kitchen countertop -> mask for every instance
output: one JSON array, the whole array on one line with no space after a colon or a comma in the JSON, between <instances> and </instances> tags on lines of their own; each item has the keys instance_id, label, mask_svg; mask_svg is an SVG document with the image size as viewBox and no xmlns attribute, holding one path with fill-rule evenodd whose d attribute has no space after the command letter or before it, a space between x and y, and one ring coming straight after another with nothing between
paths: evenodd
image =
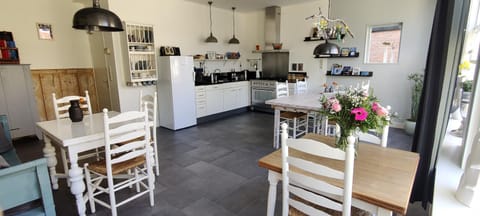
<instances>
[{"instance_id":1,"label":"kitchen countertop","mask_svg":"<svg viewBox=\"0 0 480 216\"><path fill-rule=\"evenodd\" d=\"M239 82L248 81L250 80L244 80L232 81L226 80L228 81L221 81L216 83L204 82L195 82L195 86L201 86L214 85L228 83Z\"/></svg>"}]
</instances>

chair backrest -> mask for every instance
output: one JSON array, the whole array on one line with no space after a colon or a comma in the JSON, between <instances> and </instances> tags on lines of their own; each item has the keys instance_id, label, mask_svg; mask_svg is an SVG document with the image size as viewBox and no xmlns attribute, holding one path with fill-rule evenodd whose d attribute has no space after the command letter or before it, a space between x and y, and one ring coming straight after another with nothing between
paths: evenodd
<instances>
[{"instance_id":1,"label":"chair backrest","mask_svg":"<svg viewBox=\"0 0 480 216\"><path fill-rule=\"evenodd\" d=\"M289 205L300 211L308 215L326 215L323 211L314 206L320 206L337 211L342 211L343 215L350 215L352 194L353 177L354 155L354 137L348 137L348 145L345 151L338 149L317 141L306 139L288 139L287 124L282 124L282 136L281 138L282 148L283 205L283 216L287 216L289 211ZM309 160L318 157L336 160L344 161L344 171L337 170L322 164L317 163L318 160ZM343 188L334 185L326 181L306 175L305 173L312 174L333 179L343 180ZM292 150L307 153L316 157L296 157ZM300 202L295 199L290 198L290 194L309 202L309 204ZM325 197L326 196L333 198L340 197L341 203ZM313 207L308 205L313 204Z\"/></svg>"},{"instance_id":2,"label":"chair backrest","mask_svg":"<svg viewBox=\"0 0 480 216\"><path fill-rule=\"evenodd\" d=\"M303 78L305 79L302 81L298 80L298 79L296 80L295 89L295 94L304 94L308 92L307 78Z\"/></svg>"},{"instance_id":3,"label":"chair backrest","mask_svg":"<svg viewBox=\"0 0 480 216\"><path fill-rule=\"evenodd\" d=\"M155 91L153 95L144 95L142 90L141 92L140 90L140 111L144 111L143 110L145 106L142 105L146 104L150 129L151 129L151 138L155 139L156 137L157 114L157 92Z\"/></svg>"},{"instance_id":4,"label":"chair backrest","mask_svg":"<svg viewBox=\"0 0 480 216\"><path fill-rule=\"evenodd\" d=\"M382 146L383 147L387 147L389 130L389 123L387 123L383 128L381 133L379 135L377 131L373 131L370 133L366 133L360 132L358 133L359 141L367 142L369 143L378 144ZM389 114L392 106L387 106L386 108L388 112ZM390 119L390 115L388 115L387 118L388 122Z\"/></svg>"},{"instance_id":5,"label":"chair backrest","mask_svg":"<svg viewBox=\"0 0 480 216\"><path fill-rule=\"evenodd\" d=\"M276 98L285 97L285 96L289 96L288 80L284 81L286 82L277 82L276 87Z\"/></svg>"},{"instance_id":6,"label":"chair backrest","mask_svg":"<svg viewBox=\"0 0 480 216\"><path fill-rule=\"evenodd\" d=\"M56 119L68 118L69 117L68 110L70 106L70 101L73 100L81 100L80 107L83 111L84 115L89 115L93 113L92 111L90 98L87 89L85 92L85 96L77 96L75 95L71 96L67 96L57 99L55 93L52 93L52 97L54 110Z\"/></svg>"},{"instance_id":7,"label":"chair backrest","mask_svg":"<svg viewBox=\"0 0 480 216\"><path fill-rule=\"evenodd\" d=\"M48 172L47 161L45 158L41 158L14 166L0 170L0 207L4 209L8 209L40 199L42 200L42 208L29 209L25 212L22 212L21 215L38 215L55 216L55 209L50 181L50 177Z\"/></svg>"},{"instance_id":8,"label":"chair backrest","mask_svg":"<svg viewBox=\"0 0 480 216\"><path fill-rule=\"evenodd\" d=\"M144 111L133 111L123 112L110 118L107 109L103 109L104 117L105 158L108 178L112 177L112 165L120 163L137 157L143 156L150 158L150 152L147 150L149 145L150 136L148 122L148 116L145 104ZM115 147L119 143L123 144L119 147Z\"/></svg>"}]
</instances>

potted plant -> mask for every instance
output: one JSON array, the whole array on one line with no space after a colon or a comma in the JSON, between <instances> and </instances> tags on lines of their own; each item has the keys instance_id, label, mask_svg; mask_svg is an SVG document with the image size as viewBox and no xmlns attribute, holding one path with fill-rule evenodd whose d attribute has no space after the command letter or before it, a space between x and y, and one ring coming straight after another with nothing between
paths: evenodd
<instances>
[{"instance_id":1,"label":"potted plant","mask_svg":"<svg viewBox=\"0 0 480 216\"><path fill-rule=\"evenodd\" d=\"M473 80L465 80L462 84L462 100L469 100L470 98L470 97L472 90Z\"/></svg>"},{"instance_id":2,"label":"potted plant","mask_svg":"<svg viewBox=\"0 0 480 216\"><path fill-rule=\"evenodd\" d=\"M419 73L413 73L408 76L408 80L409 80L413 81L412 90L411 101L410 114L410 118L406 120L405 125L405 130L407 134L413 135L415 130L416 122L418 115L418 110L421 96L423 88L423 83L424 75Z\"/></svg>"}]
</instances>

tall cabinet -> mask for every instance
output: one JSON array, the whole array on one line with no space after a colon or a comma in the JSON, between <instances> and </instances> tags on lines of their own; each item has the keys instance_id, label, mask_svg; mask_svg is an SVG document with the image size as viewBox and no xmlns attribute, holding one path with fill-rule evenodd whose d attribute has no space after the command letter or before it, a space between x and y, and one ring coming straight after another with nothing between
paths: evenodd
<instances>
[{"instance_id":1,"label":"tall cabinet","mask_svg":"<svg viewBox=\"0 0 480 216\"><path fill-rule=\"evenodd\" d=\"M33 92L33 87L30 69L29 65L22 64L20 65L0 65L0 114L4 114L7 115L11 132L12 138L14 138L32 135L37 135L40 139L40 133L37 131L35 123L39 120L36 104Z\"/></svg>"}]
</instances>

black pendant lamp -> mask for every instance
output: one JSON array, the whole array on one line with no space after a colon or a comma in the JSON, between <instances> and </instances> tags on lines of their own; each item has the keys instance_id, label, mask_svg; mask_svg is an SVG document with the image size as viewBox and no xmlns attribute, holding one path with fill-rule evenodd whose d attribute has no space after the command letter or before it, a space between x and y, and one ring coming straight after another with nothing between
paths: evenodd
<instances>
[{"instance_id":1,"label":"black pendant lamp","mask_svg":"<svg viewBox=\"0 0 480 216\"><path fill-rule=\"evenodd\" d=\"M239 40L235 37L235 9L237 8L233 7L232 6L233 16L233 37L229 40L229 44L239 44Z\"/></svg>"},{"instance_id":2,"label":"black pendant lamp","mask_svg":"<svg viewBox=\"0 0 480 216\"><path fill-rule=\"evenodd\" d=\"M105 9L100 8L99 0L93 0L93 7L84 8L76 12L73 18L73 28L77 29L86 30L90 33L93 31L106 31L108 32L123 31L122 23L120 19L117 15L110 11Z\"/></svg>"},{"instance_id":3,"label":"black pendant lamp","mask_svg":"<svg viewBox=\"0 0 480 216\"><path fill-rule=\"evenodd\" d=\"M325 55L332 56L339 55L340 51L340 50L339 46L333 43L328 42L328 40L326 40L325 43L320 44L316 46L313 53L316 56L314 57L327 56Z\"/></svg>"},{"instance_id":4,"label":"black pendant lamp","mask_svg":"<svg viewBox=\"0 0 480 216\"><path fill-rule=\"evenodd\" d=\"M217 38L213 36L212 29L212 18L211 7L213 2L211 1L208 2L210 9L210 35L205 41L205 42L210 43L216 43L218 42Z\"/></svg>"}]
</instances>

